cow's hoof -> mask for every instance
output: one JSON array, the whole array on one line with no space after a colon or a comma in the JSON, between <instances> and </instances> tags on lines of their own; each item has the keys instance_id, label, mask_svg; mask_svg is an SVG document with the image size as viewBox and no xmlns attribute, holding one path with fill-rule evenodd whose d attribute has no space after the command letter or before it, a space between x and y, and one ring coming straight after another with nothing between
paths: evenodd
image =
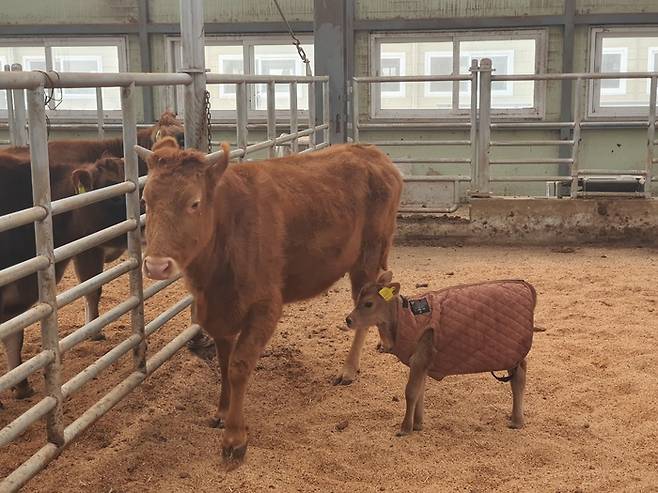
<instances>
[{"instance_id":1,"label":"cow's hoof","mask_svg":"<svg viewBox=\"0 0 658 493\"><path fill-rule=\"evenodd\" d=\"M209 426L213 428L224 429L225 425L225 422L223 418L215 417L214 417L209 420Z\"/></svg>"},{"instance_id":2,"label":"cow's hoof","mask_svg":"<svg viewBox=\"0 0 658 493\"><path fill-rule=\"evenodd\" d=\"M403 437L408 435L412 432L409 430L410 431L405 430L400 430L394 435L397 437Z\"/></svg>"},{"instance_id":3,"label":"cow's hoof","mask_svg":"<svg viewBox=\"0 0 658 493\"><path fill-rule=\"evenodd\" d=\"M413 431L422 431L423 429L423 424L421 423L414 423L413 427Z\"/></svg>"},{"instance_id":4,"label":"cow's hoof","mask_svg":"<svg viewBox=\"0 0 658 493\"><path fill-rule=\"evenodd\" d=\"M34 395L34 390L28 385L20 385L15 388L15 398L19 400L26 399Z\"/></svg>"},{"instance_id":5,"label":"cow's hoof","mask_svg":"<svg viewBox=\"0 0 658 493\"><path fill-rule=\"evenodd\" d=\"M91 336L90 339L93 341L102 341L106 340L106 337L104 333L102 331Z\"/></svg>"},{"instance_id":6,"label":"cow's hoof","mask_svg":"<svg viewBox=\"0 0 658 493\"><path fill-rule=\"evenodd\" d=\"M238 465L243 461L246 454L247 448L247 443L239 446L223 446L222 451L222 455L224 462L230 465Z\"/></svg>"},{"instance_id":7,"label":"cow's hoof","mask_svg":"<svg viewBox=\"0 0 658 493\"><path fill-rule=\"evenodd\" d=\"M508 424L508 428L513 429L521 429L524 427L524 423L522 422L516 422L512 421Z\"/></svg>"}]
</instances>

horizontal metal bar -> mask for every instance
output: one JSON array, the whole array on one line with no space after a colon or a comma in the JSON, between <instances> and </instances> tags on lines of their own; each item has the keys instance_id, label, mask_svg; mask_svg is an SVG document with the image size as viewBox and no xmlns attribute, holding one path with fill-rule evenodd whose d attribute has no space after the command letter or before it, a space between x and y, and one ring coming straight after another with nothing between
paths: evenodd
<instances>
[{"instance_id":1,"label":"horizontal metal bar","mask_svg":"<svg viewBox=\"0 0 658 493\"><path fill-rule=\"evenodd\" d=\"M591 129L610 128L614 129L623 128L648 128L648 121L625 121L621 120L619 121L587 121L581 123L581 128L586 129Z\"/></svg>"},{"instance_id":2,"label":"horizontal metal bar","mask_svg":"<svg viewBox=\"0 0 658 493\"><path fill-rule=\"evenodd\" d=\"M135 229L137 226L136 220L130 219L116 224L87 236L54 249L54 254L56 263L76 255L84 251L102 244L110 240Z\"/></svg>"},{"instance_id":3,"label":"horizontal metal bar","mask_svg":"<svg viewBox=\"0 0 658 493\"><path fill-rule=\"evenodd\" d=\"M492 146L509 147L532 146L574 145L574 140L519 140L517 141L491 141L490 144Z\"/></svg>"},{"instance_id":4,"label":"horizontal metal bar","mask_svg":"<svg viewBox=\"0 0 658 493\"><path fill-rule=\"evenodd\" d=\"M58 309L71 303L77 299L85 295L114 280L133 269L140 267L139 263L135 258L130 258L107 270L102 272L91 278L57 295L56 300Z\"/></svg>"},{"instance_id":5,"label":"horizontal metal bar","mask_svg":"<svg viewBox=\"0 0 658 493\"><path fill-rule=\"evenodd\" d=\"M154 333L162 326L177 315L183 311L193 303L193 297L190 294L160 314L145 326L144 332L146 337L147 337Z\"/></svg>"},{"instance_id":6,"label":"horizontal metal bar","mask_svg":"<svg viewBox=\"0 0 658 493\"><path fill-rule=\"evenodd\" d=\"M131 182L122 182L117 184L64 198L52 202L52 214L55 215L63 213L95 203L132 192L136 186Z\"/></svg>"},{"instance_id":7,"label":"horizontal metal bar","mask_svg":"<svg viewBox=\"0 0 658 493\"><path fill-rule=\"evenodd\" d=\"M127 313L139 304L139 298L132 296L125 301L117 305L97 318L91 321L59 341L60 353L64 353L91 336L97 334L107 325L115 321L119 318Z\"/></svg>"},{"instance_id":8,"label":"horizontal metal bar","mask_svg":"<svg viewBox=\"0 0 658 493\"><path fill-rule=\"evenodd\" d=\"M359 83L374 83L397 82L429 82L452 81L471 81L471 74L459 74L457 75L422 75L400 76L376 76L354 77L352 81Z\"/></svg>"},{"instance_id":9,"label":"horizontal metal bar","mask_svg":"<svg viewBox=\"0 0 658 493\"><path fill-rule=\"evenodd\" d=\"M139 334L133 334L113 348L62 385L62 394L64 398L67 398L77 391L84 385L91 380L96 377L104 370L120 359L123 355L138 345L141 341Z\"/></svg>"},{"instance_id":10,"label":"horizontal metal bar","mask_svg":"<svg viewBox=\"0 0 658 493\"><path fill-rule=\"evenodd\" d=\"M164 289L168 286L172 284L182 278L182 274L180 273L175 276L169 279L164 280L156 282L147 287L144 288L143 293L143 297L145 301L150 298Z\"/></svg>"},{"instance_id":11,"label":"horizontal metal bar","mask_svg":"<svg viewBox=\"0 0 658 493\"><path fill-rule=\"evenodd\" d=\"M574 127L574 122L499 122L495 123L491 123L490 128L493 129L549 129L572 128Z\"/></svg>"},{"instance_id":12,"label":"horizontal metal bar","mask_svg":"<svg viewBox=\"0 0 658 493\"><path fill-rule=\"evenodd\" d=\"M298 154L301 154L316 151L327 147L331 144L328 142L323 142L299 152Z\"/></svg>"},{"instance_id":13,"label":"horizontal metal bar","mask_svg":"<svg viewBox=\"0 0 658 493\"><path fill-rule=\"evenodd\" d=\"M565 24L564 15L518 16L505 16L489 17L479 16L474 12L474 16L464 17L442 17L429 15L414 19L404 19L399 17L388 19L354 19L354 26L356 30L365 31L416 31L420 30L431 31L439 29L466 29L489 28L493 29L548 26L561 26ZM620 19L618 23L624 23Z\"/></svg>"},{"instance_id":14,"label":"horizontal metal bar","mask_svg":"<svg viewBox=\"0 0 658 493\"><path fill-rule=\"evenodd\" d=\"M658 77L658 72L608 72L606 73L591 72L587 73L557 73L535 74L520 74L498 75L492 74L491 78L492 82L499 81L515 81L564 80L587 79L649 79L653 77Z\"/></svg>"},{"instance_id":15,"label":"horizontal metal bar","mask_svg":"<svg viewBox=\"0 0 658 493\"><path fill-rule=\"evenodd\" d=\"M450 146L469 145L471 144L470 140L389 140L385 141L367 141L368 144L379 146ZM365 141L361 141L362 143L366 143Z\"/></svg>"},{"instance_id":16,"label":"horizontal metal bar","mask_svg":"<svg viewBox=\"0 0 658 493\"><path fill-rule=\"evenodd\" d=\"M17 280L31 275L40 270L47 268L50 264L49 260L43 256L37 256L19 263L7 268L0 270L0 287L4 286Z\"/></svg>"},{"instance_id":17,"label":"horizontal metal bar","mask_svg":"<svg viewBox=\"0 0 658 493\"><path fill-rule=\"evenodd\" d=\"M455 130L462 129L470 129L471 125L470 123L455 122L389 122L387 123L359 123L358 127L363 130L372 129L382 129L387 130L391 129L420 128L430 128L451 129Z\"/></svg>"},{"instance_id":18,"label":"horizontal metal bar","mask_svg":"<svg viewBox=\"0 0 658 493\"><path fill-rule=\"evenodd\" d=\"M41 320L51 314L52 310L51 306L45 303L37 303L37 304L18 315L0 324L0 340L1 340Z\"/></svg>"},{"instance_id":19,"label":"horizontal metal bar","mask_svg":"<svg viewBox=\"0 0 658 493\"><path fill-rule=\"evenodd\" d=\"M26 72L0 72L0 89L9 88L19 88L32 89L42 86L49 88L114 87L125 87L134 84L138 86L189 85L193 79L190 75L183 73L131 73L127 72L117 73L51 72L44 73L36 71Z\"/></svg>"},{"instance_id":20,"label":"horizontal metal bar","mask_svg":"<svg viewBox=\"0 0 658 493\"><path fill-rule=\"evenodd\" d=\"M576 196L587 197L625 197L634 198L636 197L641 198L645 198L645 192L642 191L638 192L598 192L590 191L592 192L582 191L578 191Z\"/></svg>"},{"instance_id":21,"label":"horizontal metal bar","mask_svg":"<svg viewBox=\"0 0 658 493\"><path fill-rule=\"evenodd\" d=\"M397 210L398 214L420 214L424 213L429 214L435 214L439 213L444 214L452 213L459 209L459 204L455 204L451 206L446 208L401 208Z\"/></svg>"},{"instance_id":22,"label":"horizontal metal bar","mask_svg":"<svg viewBox=\"0 0 658 493\"><path fill-rule=\"evenodd\" d=\"M405 158L391 158L395 164L407 164L411 163L416 164L468 164L471 162L470 158L441 158L427 159Z\"/></svg>"},{"instance_id":23,"label":"horizontal metal bar","mask_svg":"<svg viewBox=\"0 0 658 493\"><path fill-rule=\"evenodd\" d=\"M146 361L146 371L147 375L150 375L166 361L171 358L174 354L201 331L201 326L194 324L186 329L150 358Z\"/></svg>"},{"instance_id":24,"label":"horizontal metal bar","mask_svg":"<svg viewBox=\"0 0 658 493\"><path fill-rule=\"evenodd\" d=\"M490 160L489 164L494 165L522 165L526 164L530 165L539 164L569 164L573 162L573 158L537 158L535 159L518 159L496 160Z\"/></svg>"},{"instance_id":25,"label":"horizontal metal bar","mask_svg":"<svg viewBox=\"0 0 658 493\"><path fill-rule=\"evenodd\" d=\"M138 182L140 189L144 188L145 185L148 177L148 175L144 175L139 177Z\"/></svg>"},{"instance_id":26,"label":"horizontal metal bar","mask_svg":"<svg viewBox=\"0 0 658 493\"><path fill-rule=\"evenodd\" d=\"M416 182L467 182L471 181L471 176L457 175L453 176L445 175L403 175L403 181L411 183Z\"/></svg>"},{"instance_id":27,"label":"horizontal metal bar","mask_svg":"<svg viewBox=\"0 0 658 493\"><path fill-rule=\"evenodd\" d=\"M12 387L18 383L44 367L54 360L54 353L50 350L44 350L34 356L6 373L0 377L0 392Z\"/></svg>"},{"instance_id":28,"label":"horizontal metal bar","mask_svg":"<svg viewBox=\"0 0 658 493\"><path fill-rule=\"evenodd\" d=\"M12 229L37 221L40 221L46 217L47 213L43 207L37 206L8 214L0 217L0 233Z\"/></svg>"},{"instance_id":29,"label":"horizontal metal bar","mask_svg":"<svg viewBox=\"0 0 658 493\"><path fill-rule=\"evenodd\" d=\"M579 169L578 172L579 175L583 174L592 175L635 175L646 176L647 172L644 170L634 170L630 169L626 170L602 169Z\"/></svg>"},{"instance_id":30,"label":"horizontal metal bar","mask_svg":"<svg viewBox=\"0 0 658 493\"><path fill-rule=\"evenodd\" d=\"M47 396L19 416L0 430L0 449L1 449L16 439L30 426L40 419L54 408L57 403L55 398ZM0 484L1 489L4 484Z\"/></svg>"},{"instance_id":31,"label":"horizontal metal bar","mask_svg":"<svg viewBox=\"0 0 658 493\"><path fill-rule=\"evenodd\" d=\"M329 76L303 76L251 75L233 75L213 73L206 73L206 84L230 84L245 83L249 84L256 83L285 83L296 82L301 83L320 82L329 81Z\"/></svg>"},{"instance_id":32,"label":"horizontal metal bar","mask_svg":"<svg viewBox=\"0 0 658 493\"><path fill-rule=\"evenodd\" d=\"M507 177L491 177L489 181L496 182L539 182L550 181L571 182L573 177L567 176L509 176Z\"/></svg>"}]
</instances>

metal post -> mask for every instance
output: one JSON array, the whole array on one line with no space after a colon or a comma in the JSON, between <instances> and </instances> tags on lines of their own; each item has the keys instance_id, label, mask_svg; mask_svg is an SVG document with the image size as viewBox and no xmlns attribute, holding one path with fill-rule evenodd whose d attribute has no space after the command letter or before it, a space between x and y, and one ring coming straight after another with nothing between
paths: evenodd
<instances>
[{"instance_id":1,"label":"metal post","mask_svg":"<svg viewBox=\"0 0 658 493\"><path fill-rule=\"evenodd\" d=\"M352 90L351 98L352 104L352 128L353 142L358 144L359 140L359 102L358 83L356 80L352 80L351 88Z\"/></svg>"},{"instance_id":2,"label":"metal post","mask_svg":"<svg viewBox=\"0 0 658 493\"><path fill-rule=\"evenodd\" d=\"M6 89L7 106L8 114L8 125L10 141L11 145L15 146L16 144L15 138L16 140L15 118L14 118L12 90L10 89ZM10 71L12 66L8 65L4 65L4 71Z\"/></svg>"},{"instance_id":3,"label":"metal post","mask_svg":"<svg viewBox=\"0 0 658 493\"><path fill-rule=\"evenodd\" d=\"M571 198L576 198L578 189L578 159L580 139L582 112L582 99L584 87L584 83L583 79L578 78L574 80L574 104L573 113L574 117L573 138L572 137L573 143L571 159L571 179L572 177L570 192Z\"/></svg>"},{"instance_id":4,"label":"metal post","mask_svg":"<svg viewBox=\"0 0 658 493\"><path fill-rule=\"evenodd\" d=\"M275 102L275 82L267 82L267 139L273 141L276 137L276 125ZM268 158L275 158L275 150L274 143L268 148Z\"/></svg>"},{"instance_id":5,"label":"metal post","mask_svg":"<svg viewBox=\"0 0 658 493\"><path fill-rule=\"evenodd\" d=\"M489 162L490 140L491 81L491 75L492 69L491 60L487 58L483 58L480 63L480 83L479 100L478 145L477 174L475 195L488 197L490 194L490 175Z\"/></svg>"},{"instance_id":6,"label":"metal post","mask_svg":"<svg viewBox=\"0 0 658 493\"><path fill-rule=\"evenodd\" d=\"M103 103L102 88L98 87L96 89L97 120L98 132L98 138L102 140L104 137L104 114Z\"/></svg>"},{"instance_id":7,"label":"metal post","mask_svg":"<svg viewBox=\"0 0 658 493\"><path fill-rule=\"evenodd\" d=\"M299 150L298 141L298 136L296 135L298 131L298 105L297 94L298 96L297 87L298 89L297 82L291 82L289 87L290 91L290 133L296 136L294 138L292 141L292 152L296 154Z\"/></svg>"},{"instance_id":8,"label":"metal post","mask_svg":"<svg viewBox=\"0 0 658 493\"><path fill-rule=\"evenodd\" d=\"M23 89L13 89L14 115L15 135L14 137L16 146L26 146L28 141L27 129L26 122L25 93ZM22 71L22 66L19 64L11 64L11 71Z\"/></svg>"},{"instance_id":9,"label":"metal post","mask_svg":"<svg viewBox=\"0 0 658 493\"><path fill-rule=\"evenodd\" d=\"M330 114L331 116L330 97L330 88L329 81L322 82L323 100L323 107L322 111L323 119L323 123L326 127L323 134L323 141L326 145L332 142L330 128L331 127L330 120L331 122Z\"/></svg>"},{"instance_id":10,"label":"metal post","mask_svg":"<svg viewBox=\"0 0 658 493\"><path fill-rule=\"evenodd\" d=\"M478 146L478 111L477 107L478 103L478 92L479 64L478 59L472 59L470 68L471 76L471 90L470 113L470 133L471 167L471 190L476 190L477 188L476 176L477 172Z\"/></svg>"},{"instance_id":11,"label":"metal post","mask_svg":"<svg viewBox=\"0 0 658 493\"><path fill-rule=\"evenodd\" d=\"M122 109L125 175L125 180L135 184L135 189L126 195L126 204L127 220L133 219L139 225L140 215L140 208L138 159L134 147L137 143L137 125L135 101L135 86L132 84L127 87L121 87L121 105ZM132 297L136 298L140 301L131 312L131 321L132 333L138 335L141 341L139 345L134 348L134 361L136 370L146 373L146 342L144 336L144 322L143 283L141 265L141 228L138 227L128 233L128 251L131 258L135 260L138 266L130 271L130 293Z\"/></svg>"},{"instance_id":12,"label":"metal post","mask_svg":"<svg viewBox=\"0 0 658 493\"><path fill-rule=\"evenodd\" d=\"M576 4L576 0L565 0L564 5L564 19L562 47L562 73L570 73L574 72L575 29ZM561 97L560 108L560 122L571 121L573 117L572 106L573 90L572 81L564 79L560 82L561 86L560 97ZM560 130L560 140L570 140L571 129L562 127ZM561 158L569 158L570 155L568 146L561 146L558 150L558 156ZM558 167L558 175L564 175L568 174L570 168L568 164L560 164ZM546 81L535 81L535 84L541 84L540 88L545 94L546 88Z\"/></svg>"},{"instance_id":13,"label":"metal post","mask_svg":"<svg viewBox=\"0 0 658 493\"><path fill-rule=\"evenodd\" d=\"M316 124L316 97L315 82L310 82L307 84L308 88L308 107L309 105L308 116L309 128L315 128ZM310 144L309 148L314 148L316 144L316 134L315 130L309 135Z\"/></svg>"},{"instance_id":14,"label":"metal post","mask_svg":"<svg viewBox=\"0 0 658 493\"><path fill-rule=\"evenodd\" d=\"M651 187L653 171L653 166L655 151L655 146L656 130L655 126L656 122L656 111L657 95L658 77L652 77L650 81L649 113L648 132L648 140L647 157L645 171L646 171L645 192L645 197L651 197Z\"/></svg>"},{"instance_id":15,"label":"metal post","mask_svg":"<svg viewBox=\"0 0 658 493\"><path fill-rule=\"evenodd\" d=\"M30 127L30 153L32 176L33 204L44 208L48 213L43 220L35 222L36 254L46 257L50 262L48 268L38 271L39 302L48 304L53 311L41 321L42 350L52 351L54 359L44 368L46 391L58 403L47 415L47 435L49 441L59 446L64 444L64 432L62 408L61 377L61 364L58 332L54 251L50 189L49 164L45 108L43 102L43 87L27 90L27 97Z\"/></svg>"},{"instance_id":16,"label":"metal post","mask_svg":"<svg viewBox=\"0 0 658 493\"><path fill-rule=\"evenodd\" d=\"M204 50L204 29L203 0L180 0L180 12L182 56L182 72L188 73L192 78L192 83L186 86L184 91L185 117L185 147L192 147L202 150L207 150L207 127L205 115L205 98L206 84Z\"/></svg>"},{"instance_id":17,"label":"metal post","mask_svg":"<svg viewBox=\"0 0 658 493\"><path fill-rule=\"evenodd\" d=\"M247 87L245 82L236 83L236 100L237 122L236 130L237 134L237 147L246 150L248 143L248 130L247 128L248 112Z\"/></svg>"}]
</instances>

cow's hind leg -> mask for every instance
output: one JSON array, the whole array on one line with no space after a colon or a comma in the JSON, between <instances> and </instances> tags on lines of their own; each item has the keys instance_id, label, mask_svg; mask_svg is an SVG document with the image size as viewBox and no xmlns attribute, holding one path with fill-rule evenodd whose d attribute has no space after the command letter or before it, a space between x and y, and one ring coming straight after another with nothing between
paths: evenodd
<instances>
[{"instance_id":1,"label":"cow's hind leg","mask_svg":"<svg viewBox=\"0 0 658 493\"><path fill-rule=\"evenodd\" d=\"M247 445L247 432L243 412L244 399L248 381L266 345L273 333L281 314L281 303L256 305L251 309L246 323L239 335L229 361L228 374L230 389L230 396L228 410L226 417L222 447L224 460L228 462L241 461L246 453Z\"/></svg>"},{"instance_id":2,"label":"cow's hind leg","mask_svg":"<svg viewBox=\"0 0 658 493\"><path fill-rule=\"evenodd\" d=\"M11 371L22 363L22 358L21 354L24 340L24 331L22 330L10 335L3 340L6 355L8 363L8 371ZM14 388L14 394L17 399L23 399L32 396L34 392L29 383L28 379L24 379L17 384ZM8 317L7 319L14 318L12 317Z\"/></svg>"},{"instance_id":3,"label":"cow's hind leg","mask_svg":"<svg viewBox=\"0 0 658 493\"><path fill-rule=\"evenodd\" d=\"M229 408L230 398L229 365L230 358L234 343L234 338L217 338L215 342L218 365L220 373L221 385L218 407L215 417L211 421L212 427L224 428L227 413Z\"/></svg>"},{"instance_id":4,"label":"cow's hind leg","mask_svg":"<svg viewBox=\"0 0 658 493\"><path fill-rule=\"evenodd\" d=\"M511 384L513 397L513 403L511 419L509 427L514 429L518 429L524 427L524 419L523 402L526 380L527 362L524 358L512 372Z\"/></svg>"},{"instance_id":5,"label":"cow's hind leg","mask_svg":"<svg viewBox=\"0 0 658 493\"><path fill-rule=\"evenodd\" d=\"M103 271L104 257L104 252L102 248L93 248L74 257L73 262L78 279L83 282L99 274ZM101 286L85 295L85 323L87 324L99 317L99 307L102 290ZM102 331L91 336L91 340L97 341L106 339Z\"/></svg>"}]
</instances>

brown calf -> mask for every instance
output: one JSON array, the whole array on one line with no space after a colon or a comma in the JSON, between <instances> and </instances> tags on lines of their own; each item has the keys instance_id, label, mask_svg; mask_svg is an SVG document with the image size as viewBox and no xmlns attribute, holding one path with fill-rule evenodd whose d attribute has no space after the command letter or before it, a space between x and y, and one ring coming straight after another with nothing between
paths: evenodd
<instances>
[{"instance_id":1,"label":"brown calf","mask_svg":"<svg viewBox=\"0 0 658 493\"><path fill-rule=\"evenodd\" d=\"M392 272L384 272L375 282L365 285L360 293L354 310L346 319L348 327L356 329L377 325L385 352L391 352L411 368L405 391L406 411L398 436L408 435L412 430L422 430L425 379L428 374L438 380L448 375L507 370L510 376L498 380L510 381L513 395L511 428L520 428L524 425L523 404L527 364L525 358L532 344L536 295L534 287L522 281L499 281L451 287L410 299L399 296L400 283L392 283Z\"/></svg>"},{"instance_id":2,"label":"brown calf","mask_svg":"<svg viewBox=\"0 0 658 493\"><path fill-rule=\"evenodd\" d=\"M224 145L224 157L212 163L200 152L180 150L172 138L155 145L156 152L141 151L149 166L149 178L143 197L147 205L145 274L152 279L166 279L182 270L187 285L194 296L197 321L215 340L222 381L216 423L225 426L223 453L226 460L243 458L247 444L247 429L242 411L247 382L281 315L283 304L315 296L326 290L346 273L350 275L354 300L364 283L375 280L380 270L386 268L402 185L401 175L387 156L373 146L357 145L339 145L313 153L263 161L238 164L227 168L228 145ZM366 331L365 327L355 338L342 378L354 378Z\"/></svg>"},{"instance_id":3,"label":"brown calf","mask_svg":"<svg viewBox=\"0 0 658 493\"><path fill-rule=\"evenodd\" d=\"M124 181L123 160L106 156L93 164L82 165L74 164L56 164L50 166L51 194L52 200L63 198L83 190L90 191ZM54 243L57 247L124 220L126 216L125 198L120 196L58 215L53 217ZM2 186L0 193L0 215L31 207L32 203L31 174L30 162L19 157L0 153L0 182ZM0 324L18 315L30 307L38 298L36 274L0 287ZM34 226L29 224L24 226L0 233L0 269L6 268L35 256ZM101 272L104 255L113 250L121 253L125 248L125 238L121 237L106 244L100 259L100 265L95 265L90 269L88 251L73 259L79 277L83 281ZM23 342L23 330L3 340L10 370L22 363L21 350ZM93 293L86 299L88 309L87 318L98 313L99 288L98 293ZM33 394L28 382L24 380L15 388L18 399ZM69 260L65 260L56 264L56 278L58 283L62 277Z\"/></svg>"}]
</instances>

